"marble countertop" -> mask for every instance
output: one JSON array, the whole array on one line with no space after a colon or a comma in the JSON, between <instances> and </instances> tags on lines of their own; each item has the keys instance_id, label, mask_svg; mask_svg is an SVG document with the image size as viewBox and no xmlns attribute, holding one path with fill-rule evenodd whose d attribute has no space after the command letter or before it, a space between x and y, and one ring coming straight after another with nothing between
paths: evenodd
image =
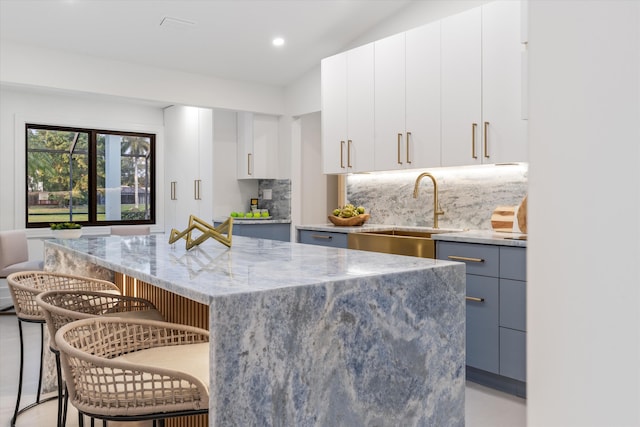
<instances>
[{"instance_id":1,"label":"marble countertop","mask_svg":"<svg viewBox=\"0 0 640 427\"><path fill-rule=\"evenodd\" d=\"M292 219L244 219L234 218L234 225L251 224L290 224ZM216 223L221 223L227 220L230 217L217 217L212 220Z\"/></svg>"},{"instance_id":2,"label":"marble countertop","mask_svg":"<svg viewBox=\"0 0 640 427\"><path fill-rule=\"evenodd\" d=\"M215 296L291 287L403 272L425 270L450 264L445 261L332 248L271 240L234 236L232 247L228 248L213 240L209 240L187 252L183 240L171 245L165 235L144 236L85 237L78 239L53 239L46 242L45 246L72 253L76 257L108 269L131 276L200 302L207 303ZM45 263L55 264L56 260L45 259Z\"/></svg>"},{"instance_id":3,"label":"marble countertop","mask_svg":"<svg viewBox=\"0 0 640 427\"><path fill-rule=\"evenodd\" d=\"M527 234L499 232L489 230L434 229L429 227L409 226L398 226L378 224L365 224L361 226L350 227L336 226L332 224L317 224L315 225L298 225L295 229L302 230L347 233L400 230L398 231L407 231L434 232L432 236L432 240L450 241L508 246L527 247Z\"/></svg>"},{"instance_id":4,"label":"marble countertop","mask_svg":"<svg viewBox=\"0 0 640 427\"><path fill-rule=\"evenodd\" d=\"M527 246L527 234L516 233L498 232L491 230L470 230L461 232L449 233L435 234L431 237L434 240L471 243L488 244L506 246L523 247Z\"/></svg>"},{"instance_id":5,"label":"marble countertop","mask_svg":"<svg viewBox=\"0 0 640 427\"><path fill-rule=\"evenodd\" d=\"M66 240L54 239L45 242L45 270L67 272L106 270L123 274L209 306L210 425L272 426L277 425L313 426L318 425L442 425L442 419L450 426L464 426L465 270L463 263L234 236L231 249L210 239L187 252L183 240L169 245L167 235L134 236L86 237Z\"/></svg>"}]
</instances>

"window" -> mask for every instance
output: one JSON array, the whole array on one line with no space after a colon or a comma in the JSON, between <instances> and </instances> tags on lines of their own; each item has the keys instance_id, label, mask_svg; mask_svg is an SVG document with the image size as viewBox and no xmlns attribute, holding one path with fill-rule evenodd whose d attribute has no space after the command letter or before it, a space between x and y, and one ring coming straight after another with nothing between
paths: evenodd
<instances>
[{"instance_id":1,"label":"window","mask_svg":"<svg viewBox=\"0 0 640 427\"><path fill-rule=\"evenodd\" d=\"M138 133L47 126L34 124L26 124L26 154L27 227L48 227L51 222L77 222L86 225L134 224L149 224L155 222L154 190L154 157L155 135Z\"/></svg>"}]
</instances>

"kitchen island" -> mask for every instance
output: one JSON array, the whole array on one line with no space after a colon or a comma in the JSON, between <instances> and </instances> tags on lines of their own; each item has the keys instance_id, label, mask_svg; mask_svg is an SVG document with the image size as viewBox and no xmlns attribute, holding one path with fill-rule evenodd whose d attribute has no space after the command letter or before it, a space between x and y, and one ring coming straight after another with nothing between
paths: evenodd
<instances>
[{"instance_id":1,"label":"kitchen island","mask_svg":"<svg viewBox=\"0 0 640 427\"><path fill-rule=\"evenodd\" d=\"M465 306L465 268L458 263L234 236L231 249L210 240L187 252L183 241L170 245L164 235L89 237L72 240L50 240L45 243L45 269L108 278L119 278L125 288L153 300L162 293L178 296L181 302L154 301L168 320L197 324L206 320L211 334L210 355L210 426L400 426L464 426ZM185 309L185 299L202 308ZM176 318L175 311L187 312Z\"/></svg>"}]
</instances>

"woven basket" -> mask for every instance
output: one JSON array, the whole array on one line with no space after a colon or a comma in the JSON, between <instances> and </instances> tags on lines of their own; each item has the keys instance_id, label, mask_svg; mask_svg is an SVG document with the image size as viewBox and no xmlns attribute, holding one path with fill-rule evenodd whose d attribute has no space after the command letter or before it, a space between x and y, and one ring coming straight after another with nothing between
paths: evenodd
<instances>
[{"instance_id":1,"label":"woven basket","mask_svg":"<svg viewBox=\"0 0 640 427\"><path fill-rule=\"evenodd\" d=\"M334 225L339 226L361 226L370 218L370 214L361 214L354 217L347 218L343 218L332 215L328 216L328 218Z\"/></svg>"}]
</instances>

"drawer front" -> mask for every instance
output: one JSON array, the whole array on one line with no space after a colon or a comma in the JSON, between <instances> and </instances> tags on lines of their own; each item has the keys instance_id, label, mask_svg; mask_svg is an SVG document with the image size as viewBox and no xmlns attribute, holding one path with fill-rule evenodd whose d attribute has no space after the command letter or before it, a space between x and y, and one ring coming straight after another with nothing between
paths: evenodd
<instances>
[{"instance_id":1,"label":"drawer front","mask_svg":"<svg viewBox=\"0 0 640 427\"><path fill-rule=\"evenodd\" d=\"M500 326L522 331L526 331L526 282L513 280L500 279Z\"/></svg>"},{"instance_id":2,"label":"drawer front","mask_svg":"<svg viewBox=\"0 0 640 427\"><path fill-rule=\"evenodd\" d=\"M503 278L524 281L526 281L526 248L514 247L500 247L500 277Z\"/></svg>"},{"instance_id":3,"label":"drawer front","mask_svg":"<svg viewBox=\"0 0 640 427\"><path fill-rule=\"evenodd\" d=\"M521 381L526 382L526 333L506 328L500 328L500 375L515 379Z\"/></svg>"},{"instance_id":4,"label":"drawer front","mask_svg":"<svg viewBox=\"0 0 640 427\"><path fill-rule=\"evenodd\" d=\"M237 222L233 224L232 236L241 236L275 240L286 241L290 241L290 224L283 223L267 224L242 224ZM213 224L217 226L221 224L217 222Z\"/></svg>"},{"instance_id":5,"label":"drawer front","mask_svg":"<svg viewBox=\"0 0 640 427\"><path fill-rule=\"evenodd\" d=\"M341 248L347 248L347 233L336 233L319 231L299 230L299 241L300 243Z\"/></svg>"},{"instance_id":6,"label":"drawer front","mask_svg":"<svg viewBox=\"0 0 640 427\"><path fill-rule=\"evenodd\" d=\"M499 248L495 246L476 244L459 243L438 241L437 244L436 255L438 259L457 261L466 263L466 273L469 274L498 277L499 271Z\"/></svg>"},{"instance_id":7,"label":"drawer front","mask_svg":"<svg viewBox=\"0 0 640 427\"><path fill-rule=\"evenodd\" d=\"M499 328L498 324L499 290L499 279L481 276L467 275L466 330L466 364L476 368L495 373L499 373ZM468 298L479 298L483 301L473 301Z\"/></svg>"}]
</instances>

